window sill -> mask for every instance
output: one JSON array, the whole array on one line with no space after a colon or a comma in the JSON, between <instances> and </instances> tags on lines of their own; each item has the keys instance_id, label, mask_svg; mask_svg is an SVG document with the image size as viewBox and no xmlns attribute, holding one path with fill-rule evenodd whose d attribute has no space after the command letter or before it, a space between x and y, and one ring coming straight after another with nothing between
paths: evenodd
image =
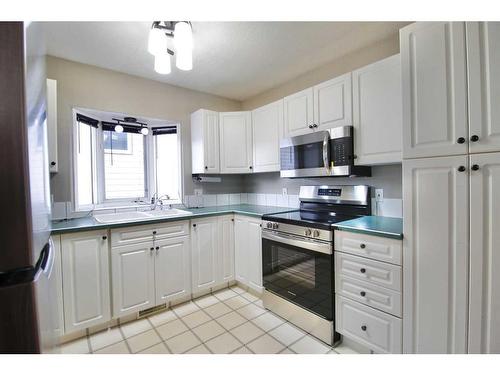
<instances>
[{"instance_id":1,"label":"window sill","mask_svg":"<svg viewBox=\"0 0 500 375\"><path fill-rule=\"evenodd\" d=\"M74 214L80 214L92 212L101 213L110 213L113 211L118 212L123 211L147 211L151 210L151 204L147 203L137 204L139 203L127 203L124 202L120 203L109 203L101 204L94 206L85 206L79 207L75 209ZM168 207L170 205L183 205L182 200L173 200L169 201L165 201L163 204L164 207ZM157 204L156 208L160 209L162 205Z\"/></svg>"}]
</instances>

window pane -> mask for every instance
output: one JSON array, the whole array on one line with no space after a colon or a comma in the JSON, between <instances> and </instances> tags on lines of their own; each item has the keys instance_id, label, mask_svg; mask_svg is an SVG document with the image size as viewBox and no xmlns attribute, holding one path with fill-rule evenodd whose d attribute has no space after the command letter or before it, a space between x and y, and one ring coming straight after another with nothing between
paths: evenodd
<instances>
[{"instance_id":1,"label":"window pane","mask_svg":"<svg viewBox=\"0 0 500 375\"><path fill-rule=\"evenodd\" d=\"M92 134L94 131L92 127L82 123L78 123L77 126L78 135L77 150L77 191L78 195L77 200L77 204L81 206L84 205L91 205L93 202L93 198L92 189L93 191L92 168L93 163L92 156Z\"/></svg>"},{"instance_id":2,"label":"window pane","mask_svg":"<svg viewBox=\"0 0 500 375\"><path fill-rule=\"evenodd\" d=\"M177 134L165 134L155 136L156 144L156 184L158 196L168 195L172 199L180 199L179 184L179 151L178 147Z\"/></svg>"},{"instance_id":3,"label":"window pane","mask_svg":"<svg viewBox=\"0 0 500 375\"><path fill-rule=\"evenodd\" d=\"M104 156L105 200L114 199L141 198L146 196L145 189L145 167L144 136L140 134L120 133L116 139L123 149L119 150L115 150L115 141L113 138L113 148L111 151L111 141L108 134L108 142L110 149L105 147ZM105 131L104 134L114 132Z\"/></svg>"},{"instance_id":4,"label":"window pane","mask_svg":"<svg viewBox=\"0 0 500 375\"><path fill-rule=\"evenodd\" d=\"M129 152L129 145L128 140L127 133L117 133L113 131L103 131L104 141L104 146L105 152Z\"/></svg>"}]
</instances>

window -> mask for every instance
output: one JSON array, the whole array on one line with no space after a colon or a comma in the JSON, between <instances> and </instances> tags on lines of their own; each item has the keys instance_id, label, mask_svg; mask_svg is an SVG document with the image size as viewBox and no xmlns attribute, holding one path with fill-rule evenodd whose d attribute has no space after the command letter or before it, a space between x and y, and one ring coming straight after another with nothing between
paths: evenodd
<instances>
[{"instance_id":1,"label":"window","mask_svg":"<svg viewBox=\"0 0 500 375\"><path fill-rule=\"evenodd\" d=\"M163 125L150 126L150 133L146 136L140 134L138 126L124 126L124 133L118 133L113 130L115 124L82 115L77 112L74 130L74 184L75 206L76 210L86 210L95 207L101 207L131 205L139 202L148 203L154 195L159 197L166 203L181 203L182 199L181 190L181 178L180 141L178 129L178 125Z\"/></svg>"}]
</instances>

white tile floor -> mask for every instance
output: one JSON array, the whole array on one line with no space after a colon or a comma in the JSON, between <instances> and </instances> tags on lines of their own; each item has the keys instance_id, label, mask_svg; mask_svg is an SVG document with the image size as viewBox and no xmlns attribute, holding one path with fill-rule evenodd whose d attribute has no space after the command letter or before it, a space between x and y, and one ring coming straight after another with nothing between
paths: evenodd
<instances>
[{"instance_id":1,"label":"white tile floor","mask_svg":"<svg viewBox=\"0 0 500 375\"><path fill-rule=\"evenodd\" d=\"M356 353L345 347L332 348L274 314L264 309L261 300L239 287L235 286L174 307L169 310L138 320L134 321L66 343L61 346L61 352L69 354L91 353L100 354L128 354L132 353L149 354L187 353L192 354L225 354L229 353L238 354L293 354Z\"/></svg>"}]
</instances>

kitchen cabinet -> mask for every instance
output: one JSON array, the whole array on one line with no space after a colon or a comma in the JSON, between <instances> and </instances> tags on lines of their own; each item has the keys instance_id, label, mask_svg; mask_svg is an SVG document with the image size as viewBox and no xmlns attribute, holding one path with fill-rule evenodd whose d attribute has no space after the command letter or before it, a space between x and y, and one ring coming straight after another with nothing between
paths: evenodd
<instances>
[{"instance_id":1,"label":"kitchen cabinet","mask_svg":"<svg viewBox=\"0 0 500 375\"><path fill-rule=\"evenodd\" d=\"M218 249L219 245L218 236L218 225L217 218L204 218L191 221L192 233L191 231L192 249L192 287L193 293L204 291L218 285Z\"/></svg>"},{"instance_id":2,"label":"kitchen cabinet","mask_svg":"<svg viewBox=\"0 0 500 375\"><path fill-rule=\"evenodd\" d=\"M66 334L87 328L91 326L109 321L111 317L110 308L108 243L106 230L98 230L100 231L82 232L61 235L61 244L62 278L64 310L64 330Z\"/></svg>"},{"instance_id":3,"label":"kitchen cabinet","mask_svg":"<svg viewBox=\"0 0 500 375\"><path fill-rule=\"evenodd\" d=\"M251 112L247 111L242 111L238 112L223 112L219 114L220 136L220 173L251 173L253 169L252 146L252 133Z\"/></svg>"},{"instance_id":4,"label":"kitchen cabinet","mask_svg":"<svg viewBox=\"0 0 500 375\"><path fill-rule=\"evenodd\" d=\"M456 156L403 160L403 211L404 215L403 264L403 352L408 353L467 353L468 268L469 218L468 193L468 164L467 155Z\"/></svg>"},{"instance_id":5,"label":"kitchen cabinet","mask_svg":"<svg viewBox=\"0 0 500 375\"><path fill-rule=\"evenodd\" d=\"M500 109L497 104L500 100L500 22L467 22L466 27L467 53L469 116L469 143L470 153L476 153L500 151Z\"/></svg>"},{"instance_id":6,"label":"kitchen cabinet","mask_svg":"<svg viewBox=\"0 0 500 375\"><path fill-rule=\"evenodd\" d=\"M400 29L400 44L402 71L403 158L413 158L454 155L465 155L468 150L466 75L465 23L460 22L417 22Z\"/></svg>"},{"instance_id":7,"label":"kitchen cabinet","mask_svg":"<svg viewBox=\"0 0 500 375\"><path fill-rule=\"evenodd\" d=\"M174 238L155 241L155 258L154 267L156 298L157 305L186 297L190 295L191 291L191 257L190 240L189 236L183 236Z\"/></svg>"},{"instance_id":8,"label":"kitchen cabinet","mask_svg":"<svg viewBox=\"0 0 500 375\"><path fill-rule=\"evenodd\" d=\"M271 172L280 170L280 139L283 138L283 99L256 109L252 111L253 151L253 172Z\"/></svg>"},{"instance_id":9,"label":"kitchen cabinet","mask_svg":"<svg viewBox=\"0 0 500 375\"><path fill-rule=\"evenodd\" d=\"M500 230L500 153L486 153L470 155L470 166L477 166L477 170L470 169L470 267L469 318L469 331L468 340L470 353L500 353L500 271Z\"/></svg>"},{"instance_id":10,"label":"kitchen cabinet","mask_svg":"<svg viewBox=\"0 0 500 375\"><path fill-rule=\"evenodd\" d=\"M290 137L305 134L313 131L314 117L313 108L314 92L312 87L293 94L284 98L284 137Z\"/></svg>"},{"instance_id":11,"label":"kitchen cabinet","mask_svg":"<svg viewBox=\"0 0 500 375\"><path fill-rule=\"evenodd\" d=\"M235 215L235 270L236 280L245 285L260 293L263 289L262 272L262 250L261 227L261 221L260 219L243 216Z\"/></svg>"},{"instance_id":12,"label":"kitchen cabinet","mask_svg":"<svg viewBox=\"0 0 500 375\"><path fill-rule=\"evenodd\" d=\"M112 260L113 312L113 317L119 317L150 308L155 306L155 273L154 275L155 254L153 241L146 242L122 246L112 248L111 254Z\"/></svg>"},{"instance_id":13,"label":"kitchen cabinet","mask_svg":"<svg viewBox=\"0 0 500 375\"><path fill-rule=\"evenodd\" d=\"M234 218L231 214L227 216L222 216L218 217L218 239L219 243L218 247L219 251L218 255L219 277L219 282L222 283L235 281L235 261L234 253L235 249L234 230Z\"/></svg>"},{"instance_id":14,"label":"kitchen cabinet","mask_svg":"<svg viewBox=\"0 0 500 375\"><path fill-rule=\"evenodd\" d=\"M47 112L46 116L47 124L47 135L49 166L49 172L54 173L58 172L58 151L57 136L58 132L57 127L57 81L52 79L46 79L47 97L47 104L46 108Z\"/></svg>"},{"instance_id":15,"label":"kitchen cabinet","mask_svg":"<svg viewBox=\"0 0 500 375\"><path fill-rule=\"evenodd\" d=\"M355 143L356 165L370 165L400 163L402 159L402 113L401 70L400 55L398 54L356 70L352 72L353 90L353 123L355 134L354 139Z\"/></svg>"},{"instance_id":16,"label":"kitchen cabinet","mask_svg":"<svg viewBox=\"0 0 500 375\"><path fill-rule=\"evenodd\" d=\"M203 109L201 109L191 114L191 138L192 160L192 174L215 173L220 173L220 158L219 154L220 150L219 121L219 113Z\"/></svg>"},{"instance_id":17,"label":"kitchen cabinet","mask_svg":"<svg viewBox=\"0 0 500 375\"><path fill-rule=\"evenodd\" d=\"M313 90L314 100L314 126L315 130L327 130L336 127L352 125L352 107L351 72L345 74L314 86Z\"/></svg>"},{"instance_id":18,"label":"kitchen cabinet","mask_svg":"<svg viewBox=\"0 0 500 375\"><path fill-rule=\"evenodd\" d=\"M55 327L57 337L60 337L64 335L64 305L63 284L62 275L61 242L61 235L53 235L50 239L54 248L54 262L53 271L54 283L56 287L56 291L55 296L56 300L54 302L57 308L56 326Z\"/></svg>"}]
</instances>

